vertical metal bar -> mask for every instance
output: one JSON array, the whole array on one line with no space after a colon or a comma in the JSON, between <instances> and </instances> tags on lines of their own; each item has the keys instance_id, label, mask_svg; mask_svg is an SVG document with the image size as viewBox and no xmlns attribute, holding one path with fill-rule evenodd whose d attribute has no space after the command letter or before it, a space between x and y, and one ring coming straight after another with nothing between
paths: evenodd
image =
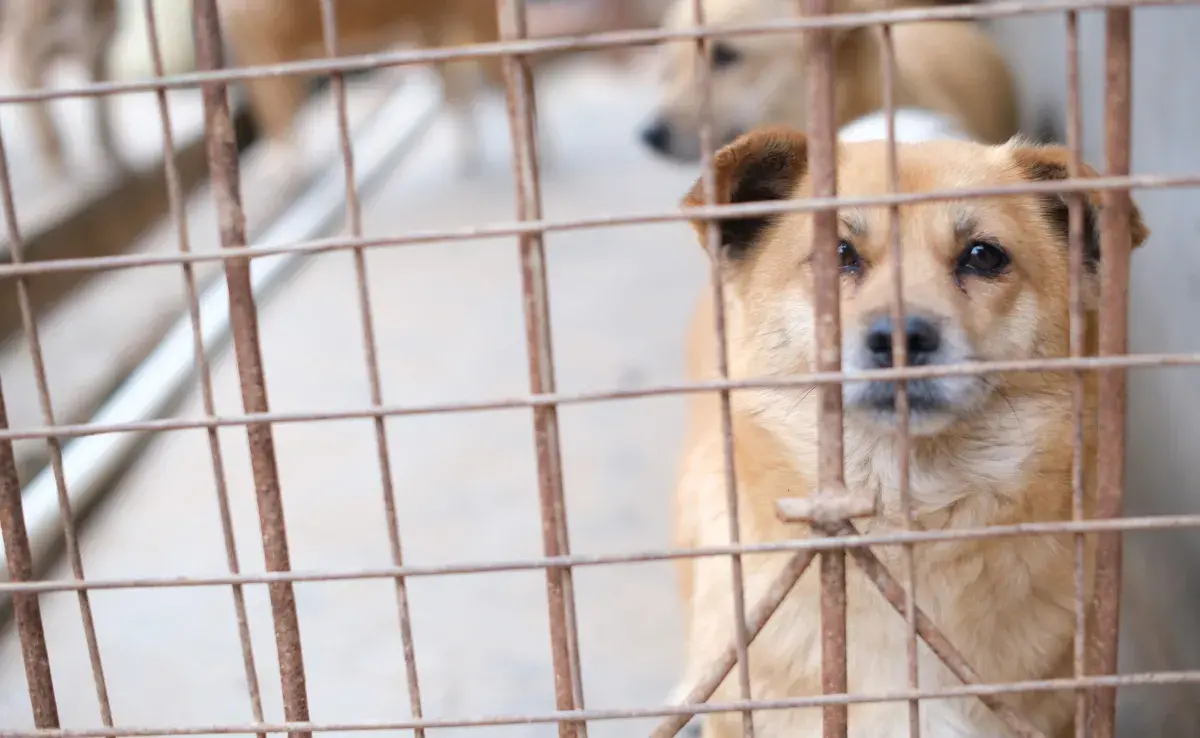
<instances>
[{"instance_id":1,"label":"vertical metal bar","mask_svg":"<svg viewBox=\"0 0 1200 738\"><path fill-rule=\"evenodd\" d=\"M1131 202L1129 190L1105 190L1101 224L1101 293L1099 355L1121 355L1127 352L1128 291L1131 244L1130 224ZM1105 151L1108 176L1128 175L1130 168L1132 30L1130 8L1106 9L1105 110ZM1115 518L1121 516L1125 465L1125 422L1126 378L1124 369L1104 369L1099 376L1097 518ZM1116 670L1122 554L1121 532L1100 534L1097 544L1094 600L1095 626L1091 639L1091 674L1114 674ZM1090 717L1096 738L1109 738L1113 735L1116 691L1115 687L1094 690Z\"/></svg>"},{"instance_id":2,"label":"vertical metal bar","mask_svg":"<svg viewBox=\"0 0 1200 738\"><path fill-rule=\"evenodd\" d=\"M539 176L538 136L536 106L531 69L526 58L517 55L504 57L504 74L511 135L518 218L522 220L541 220L542 210ZM543 235L542 231L518 237L520 255L531 393L554 393L555 382ZM569 567L546 568L549 623L557 710L580 709L584 707L572 575ZM533 409L544 554L557 557L570 553L564 495L556 405L547 405ZM527 37L524 0L495 0L502 39L509 40ZM560 738L586 738L586 723L561 722L559 726Z\"/></svg>"},{"instance_id":3,"label":"vertical metal bar","mask_svg":"<svg viewBox=\"0 0 1200 738\"><path fill-rule=\"evenodd\" d=\"M34 370L40 406L45 425L51 427L56 424L37 323L29 295L27 278L19 275L16 279L17 300L22 326L27 338ZM47 437L47 443L58 500L59 512L64 534L66 554L75 580L82 582L86 579L79 546L76 525L64 471L61 438ZM88 592L85 586L76 591L88 655L102 721L105 727L113 727L111 706ZM24 263L24 245L17 216L4 139L0 132L0 198L7 223L10 242L11 261L15 264Z\"/></svg>"},{"instance_id":4,"label":"vertical metal bar","mask_svg":"<svg viewBox=\"0 0 1200 738\"><path fill-rule=\"evenodd\" d=\"M207 154L223 249L246 246L245 219L240 197L239 162L225 84L219 82L202 85ZM248 413L267 413L269 409L258 334L257 313L251 286L249 258L226 259L225 272L228 289L231 327L244 410ZM290 570L290 563L285 520L270 423L255 422L246 427L260 520L266 568L273 572ZM285 716L289 722L308 722L309 716L302 649L293 588L291 582L272 582L268 587L274 622ZM193 0L193 27L198 69L209 72L225 66L216 0ZM312 733L299 731L291 733L292 738L308 738Z\"/></svg>"},{"instance_id":5,"label":"vertical metal bar","mask_svg":"<svg viewBox=\"0 0 1200 738\"><path fill-rule=\"evenodd\" d=\"M20 643L35 726L39 728L59 728L59 718L42 620L38 595L13 592L12 606ZM33 561L24 516L20 487L11 440L2 440L0 444L0 535L3 539L10 580L14 582L24 582L33 580ZM3 392L0 388L0 428L8 429L8 422Z\"/></svg>"},{"instance_id":6,"label":"vertical metal bar","mask_svg":"<svg viewBox=\"0 0 1200 738\"><path fill-rule=\"evenodd\" d=\"M1072 193L1067 196L1070 282L1070 356L1083 356L1085 352L1086 326L1083 299L1084 257L1084 200L1082 194ZM1066 15L1068 90L1068 111L1067 142L1069 150L1069 176L1074 179L1082 174L1082 126L1079 108L1080 85L1077 11L1068 11ZM1072 398L1074 422L1074 444L1072 474L1072 519L1079 521L1085 518L1085 488L1084 483L1085 445L1086 373L1078 370L1074 375ZM1075 631L1073 649L1073 672L1076 679L1086 675L1087 594L1086 589L1086 535L1078 532L1074 537ZM1076 693L1075 716L1075 738L1087 738L1088 690L1079 688Z\"/></svg>"},{"instance_id":7,"label":"vertical metal bar","mask_svg":"<svg viewBox=\"0 0 1200 738\"><path fill-rule=\"evenodd\" d=\"M360 239L363 235L361 207L355 182L355 166L349 131L349 119L344 74L335 72L330 76L336 103L337 126L344 168L346 211L346 226L352 237ZM370 397L373 409L383 405L379 363L364 249L355 247L353 255ZM372 418L374 427L389 545L393 563L397 567L403 566L403 549L384 417L379 413ZM395 583L400 632L405 665L410 711L414 719L422 719L423 713L406 581L404 577L396 577ZM334 0L322 0L321 7L326 56L330 58L338 57L338 31ZM426 730L417 727L414 731L415 738L424 738Z\"/></svg>"},{"instance_id":8,"label":"vertical metal bar","mask_svg":"<svg viewBox=\"0 0 1200 738\"><path fill-rule=\"evenodd\" d=\"M702 193L704 205L714 204L716 195L715 172L712 162L714 154L711 118L711 74L707 38L701 34L696 41L695 69L700 101L700 138ZM732 554L730 558L735 652L740 696L743 701L752 700L752 687L750 681L749 645L750 639L746 613L743 564L740 554ZM725 302L721 276L720 238L718 222L709 220L705 230L705 246L710 258L710 287L713 296L714 316L714 330L717 346L717 375L723 380L729 377ZM730 392L726 389L719 392L723 458L725 473L726 511L730 543L737 546L740 542L740 519ZM745 709L742 713L743 735L747 738L754 738L753 712ZM706 22L702 0L692 0L693 22L702 28Z\"/></svg>"},{"instance_id":9,"label":"vertical metal bar","mask_svg":"<svg viewBox=\"0 0 1200 738\"><path fill-rule=\"evenodd\" d=\"M155 90L163 141L163 152L170 214L176 226L179 249L182 253L191 253L188 219L177 163L172 121L165 88L160 87ZM206 417L214 417L216 413L210 366L203 341L197 284L192 263L181 263L192 331L196 371L200 383L202 404ZM228 570L234 575L240 571L222 455L217 427L211 426L206 429ZM236 619L252 714L255 721L263 722L261 694L246 611L243 588L235 583L232 588ZM150 52L155 76L164 77L164 68L153 0L142 0ZM265 738L265 734L259 733L258 738Z\"/></svg>"},{"instance_id":10,"label":"vertical metal bar","mask_svg":"<svg viewBox=\"0 0 1200 738\"><path fill-rule=\"evenodd\" d=\"M894 287L892 309L893 331L892 340L894 368L907 367L907 348L905 308L903 289L902 248L900 237L900 214L898 205L889 206L888 239L890 244ZM887 165L888 193L893 194L900 191L895 130L895 55L892 26L884 24L879 30L881 49L883 96L887 130ZM895 409L897 418L896 451L898 458L898 480L900 505L906 532L914 529L910 486L910 455L909 400L906 381L896 381ZM907 617L907 651L909 688L919 690L919 656L917 623L915 546L910 543L902 547L906 577L905 606ZM913 699L908 702L909 738L921 738L919 700Z\"/></svg>"},{"instance_id":11,"label":"vertical metal bar","mask_svg":"<svg viewBox=\"0 0 1200 738\"><path fill-rule=\"evenodd\" d=\"M809 83L809 165L813 197L823 198L836 196L836 138L833 33L828 27L807 32ZM837 260L838 231L836 208L812 212L813 234L812 252L818 371L841 371L839 279ZM844 694L847 690L846 647L846 551L841 549L821 553L821 573L822 688L824 694ZM823 384L818 388L819 406L818 435L818 495L844 488L842 388L839 384ZM840 704L823 707L823 737L828 738L846 738L848 722L847 705ZM825 16L831 12L831 0L803 0L802 7L805 16Z\"/></svg>"}]
</instances>

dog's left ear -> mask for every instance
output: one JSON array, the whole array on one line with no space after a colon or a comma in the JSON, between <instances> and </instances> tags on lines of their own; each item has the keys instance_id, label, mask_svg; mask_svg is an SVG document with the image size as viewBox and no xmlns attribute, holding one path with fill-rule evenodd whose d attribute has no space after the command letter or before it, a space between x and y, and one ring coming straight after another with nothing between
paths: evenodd
<instances>
[{"instance_id":1,"label":"dog's left ear","mask_svg":"<svg viewBox=\"0 0 1200 738\"><path fill-rule=\"evenodd\" d=\"M770 127L757 130L742 136L718 151L714 158L715 181L714 204L723 205L782 200L790 197L807 168L807 141L804 134L788 128ZM734 261L742 258L753 248L777 215L718 219L721 257ZM685 209L704 205L703 179L699 179L682 201ZM691 221L703 243L706 231L706 221L699 219Z\"/></svg>"},{"instance_id":2,"label":"dog's left ear","mask_svg":"<svg viewBox=\"0 0 1200 738\"><path fill-rule=\"evenodd\" d=\"M1013 149L1013 158L1025 177L1031 181L1039 182L1069 179L1069 149L1056 146L1024 146ZM1100 246L1099 215L1103 206L1101 194L1095 191L1084 192L1086 204L1084 216L1084 246L1085 264L1089 270L1096 271L1101 257ZM1068 200L1064 193L1045 193L1044 198L1045 208L1055 232L1066 243L1069 237L1069 217ZM1136 204L1131 204L1130 221L1131 245L1135 248L1142 244L1149 234ZM1081 167L1081 178L1098 177L1097 172L1084 163Z\"/></svg>"}]
</instances>

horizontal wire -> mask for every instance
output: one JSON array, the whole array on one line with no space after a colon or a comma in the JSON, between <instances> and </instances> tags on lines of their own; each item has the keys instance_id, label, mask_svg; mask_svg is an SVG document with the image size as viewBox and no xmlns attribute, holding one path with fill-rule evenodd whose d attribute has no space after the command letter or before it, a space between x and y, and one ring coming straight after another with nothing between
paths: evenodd
<instances>
[{"instance_id":1,"label":"horizontal wire","mask_svg":"<svg viewBox=\"0 0 1200 738\"><path fill-rule=\"evenodd\" d=\"M248 425L261 422L282 423L347 420L506 410L678 395L727 390L796 389L817 385L870 381L887 381L1013 373L1067 372L1121 368L1162 368L1200 365L1200 353L1173 354L1137 354L1108 357L1080 357L1001 361L842 372L817 372L782 377L690 382L660 385L646 388L539 394L490 400L437 403L425 405L383 405L371 408L321 411L245 413L186 419L175 418L102 424L65 424L24 429L0 429L0 441L76 437L122 432L148 432Z\"/></svg>"},{"instance_id":2,"label":"horizontal wire","mask_svg":"<svg viewBox=\"0 0 1200 738\"><path fill-rule=\"evenodd\" d=\"M1069 10L1090 10L1188 5L1190 0L1000 0L988 3L844 14L820 18L781 19L754 24L623 31L528 40L461 45L457 47L399 51L320 59L155 77L133 82L111 82L1 94L0 104L29 102L72 97L90 97L198 87L205 84L243 81L265 77L295 75L326 75L337 72L350 73L389 67L508 56L595 50L702 38L777 34L824 28L849 28L928 21L990 19L1024 15L1059 14Z\"/></svg>"},{"instance_id":3,"label":"horizontal wire","mask_svg":"<svg viewBox=\"0 0 1200 738\"><path fill-rule=\"evenodd\" d=\"M682 549L653 550L620 554L574 554L567 556L457 564L395 566L331 572L312 572L296 571L230 574L207 577L145 577L0 583L0 593L36 593L103 590L205 587L239 584L269 584L279 582L323 582L515 572L554 568L650 563L670 560L746 554L768 554L810 550L818 551L868 547L1080 533L1161 531L1200 528L1200 515L1173 515L1077 521L1069 520L943 530L863 534L859 535L794 539L758 544L719 545Z\"/></svg>"},{"instance_id":4,"label":"horizontal wire","mask_svg":"<svg viewBox=\"0 0 1200 738\"><path fill-rule=\"evenodd\" d=\"M0 279L31 275L77 271L92 271L265 257L288 253L315 254L363 248L375 248L517 236L539 233L688 221L703 221L730 218L809 212L836 207L876 207L997 197L1135 189L1152 189L1200 187L1200 173L1187 175L1139 175L1062 180L983 188L940 190L924 192L760 202L705 206L675 210L554 220L543 219L450 229L417 231L389 236L357 238L347 237L309 240L295 244L243 246L208 252L176 253L159 255L132 254L0 264Z\"/></svg>"},{"instance_id":5,"label":"horizontal wire","mask_svg":"<svg viewBox=\"0 0 1200 738\"><path fill-rule=\"evenodd\" d=\"M597 709L489 716L474 718L438 718L347 723L271 723L217 724L179 728L163 727L119 726L114 728L6 730L3 738L101 738L220 734L306 732L362 732L536 724L570 721L621 720L684 714L708 714L750 710L761 711L819 707L827 705L898 702L919 699L949 699L976 696L1120 687L1200 683L1200 671L1168 671L1120 675L1028 681L999 684L966 685L939 689L904 690L866 694L838 694L809 696L775 700L756 700L632 709Z\"/></svg>"}]
</instances>

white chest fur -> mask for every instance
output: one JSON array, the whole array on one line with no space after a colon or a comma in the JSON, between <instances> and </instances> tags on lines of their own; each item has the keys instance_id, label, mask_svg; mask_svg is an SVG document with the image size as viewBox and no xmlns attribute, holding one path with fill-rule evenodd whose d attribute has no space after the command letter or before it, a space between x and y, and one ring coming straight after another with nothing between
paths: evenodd
<instances>
[{"instance_id":1,"label":"white chest fur","mask_svg":"<svg viewBox=\"0 0 1200 738\"><path fill-rule=\"evenodd\" d=\"M970 136L965 132L954 118L929 110L918 108L901 108L894 111L895 138L898 143L916 143L946 139L963 140L971 140ZM839 140L846 142L887 140L887 116L885 111L879 110L852 121L841 128L838 133Z\"/></svg>"}]
</instances>

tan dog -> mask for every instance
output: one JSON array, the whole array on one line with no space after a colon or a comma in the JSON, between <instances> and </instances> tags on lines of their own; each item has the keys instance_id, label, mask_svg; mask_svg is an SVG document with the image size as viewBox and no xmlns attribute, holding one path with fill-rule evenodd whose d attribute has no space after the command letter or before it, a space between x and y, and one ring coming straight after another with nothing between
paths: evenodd
<instances>
[{"instance_id":1,"label":"tan dog","mask_svg":"<svg viewBox=\"0 0 1200 738\"><path fill-rule=\"evenodd\" d=\"M428 49L498 41L499 31L496 4L488 0L338 0L335 4L340 56L378 52L403 41ZM221 0L227 35L240 65L266 65L324 56L324 43L320 0ZM476 94L484 87L503 85L502 61L496 56L482 59L444 63L436 66L461 144L461 168L472 171L480 163L480 134L472 109ZM306 80L296 76L256 78L248 83L251 111L282 161L295 160L291 129L294 118L306 98ZM611 30L611 25L638 21L630 0L622 0L613 16L585 0L573 0L559 8L560 3L530 5L528 12L529 35L542 37ZM534 65L561 55L552 53L533 56Z\"/></svg>"},{"instance_id":2,"label":"tan dog","mask_svg":"<svg viewBox=\"0 0 1200 738\"><path fill-rule=\"evenodd\" d=\"M903 205L900 212L908 361L915 366L1067 356L1069 348L1069 261L1064 200L1054 194ZM1072 377L1061 372L914 379L907 384L911 406L911 498L917 528L931 531L1071 518L1073 441ZM1069 535L956 541L916 546L918 603L988 683L1070 677L1074 626L1073 545ZM731 375L735 378L778 377L813 371L815 360L810 214L795 213L769 218L730 219L720 225ZM817 394L802 388L743 390L732 394L742 541L758 543L810 536L807 526L779 522L774 507L779 498L811 496L817 483ZM843 208L839 212L843 361L847 372L891 366L892 260L884 208ZM996 147L958 140L898 146L900 190L914 192L1013 185L1067 177L1066 151L1012 142ZM893 384L860 381L845 385L845 476L849 494L880 501L881 515L861 525L866 533L901 529ZM807 572L754 642L749 659L754 699L769 700L821 694L819 582L815 565ZM716 397L695 395L676 495L676 542L680 548L728 544L720 414ZM811 194L805 136L790 129L765 129L741 137L716 155L716 178L720 203L803 198ZM847 574L849 690L874 694L907 689L906 624L852 563ZM687 623L687 665L682 694L732 638L731 569L725 557L681 560L679 572ZM935 738L997 738L1010 733L980 702L973 698L921 702L923 734ZM886 193L885 143L840 144L837 175L840 194L864 197ZM1072 727L1073 692L1003 697L1049 736L1066 736ZM907 736L906 702L850 705L850 737L861 738ZM763 738L814 738L821 735L821 710L756 712L757 734ZM715 377L711 301L706 299L695 316L689 350L689 371L697 380ZM1094 339L1099 249L1094 225L1100 198L1091 196L1086 239L1088 335ZM747 607L759 600L786 554L744 556ZM938 689L958 683L923 645L920 658L921 688ZM740 714L707 715L703 733L709 738L740 735ZM898 547L875 547L874 551L902 582L903 562ZM737 677L728 678L713 700L738 699ZM1131 239L1136 246L1148 235L1135 209ZM700 203L699 183L684 204Z\"/></svg>"},{"instance_id":3,"label":"tan dog","mask_svg":"<svg viewBox=\"0 0 1200 738\"><path fill-rule=\"evenodd\" d=\"M64 58L79 62L84 68L91 83L108 79L108 57L117 29L116 0L7 0L3 7L3 37L15 83L24 90L44 89L48 71L53 63ZM46 101L29 103L37 144L41 153L57 176L63 176L65 169L62 140ZM111 103L107 95L94 100L95 127L103 152L112 164L119 168L124 165L114 140Z\"/></svg>"},{"instance_id":4,"label":"tan dog","mask_svg":"<svg viewBox=\"0 0 1200 738\"><path fill-rule=\"evenodd\" d=\"M1017 113L1014 86L1009 70L996 46L975 23L954 21L905 23L893 27L896 66L894 98L896 106L923 109L951 117L972 138L989 143L1002 143L1017 132ZM792 32L714 38L710 43L710 108L715 146L728 142L740 133L763 124L780 124L805 129L808 123L806 34ZM661 49L666 89L657 111L642 133L643 142L656 152L673 159L691 161L700 157L701 95L696 73L694 43L670 42ZM839 29L835 38L836 124L839 128L884 106L881 61L883 50L875 28ZM800 0L704 0L705 22L712 26L754 25L799 15ZM835 12L864 12L906 6L938 4L929 0L834 0ZM667 28L684 28L694 25L691 0L676 0L665 17Z\"/></svg>"},{"instance_id":5,"label":"tan dog","mask_svg":"<svg viewBox=\"0 0 1200 738\"><path fill-rule=\"evenodd\" d=\"M339 0L335 3L339 55L374 53L406 40L426 48L495 41L499 35L495 5L477 0ZM222 0L225 30L239 65L266 65L324 56L324 42L320 0ZM278 155L292 156L292 123L307 95L305 78L296 76L259 77L247 83L252 114ZM448 105L459 128L463 150L463 166L473 165L479 157L479 136L471 109L473 96L484 82L499 84L502 80L499 59L490 59L442 64L438 68Z\"/></svg>"}]
</instances>

